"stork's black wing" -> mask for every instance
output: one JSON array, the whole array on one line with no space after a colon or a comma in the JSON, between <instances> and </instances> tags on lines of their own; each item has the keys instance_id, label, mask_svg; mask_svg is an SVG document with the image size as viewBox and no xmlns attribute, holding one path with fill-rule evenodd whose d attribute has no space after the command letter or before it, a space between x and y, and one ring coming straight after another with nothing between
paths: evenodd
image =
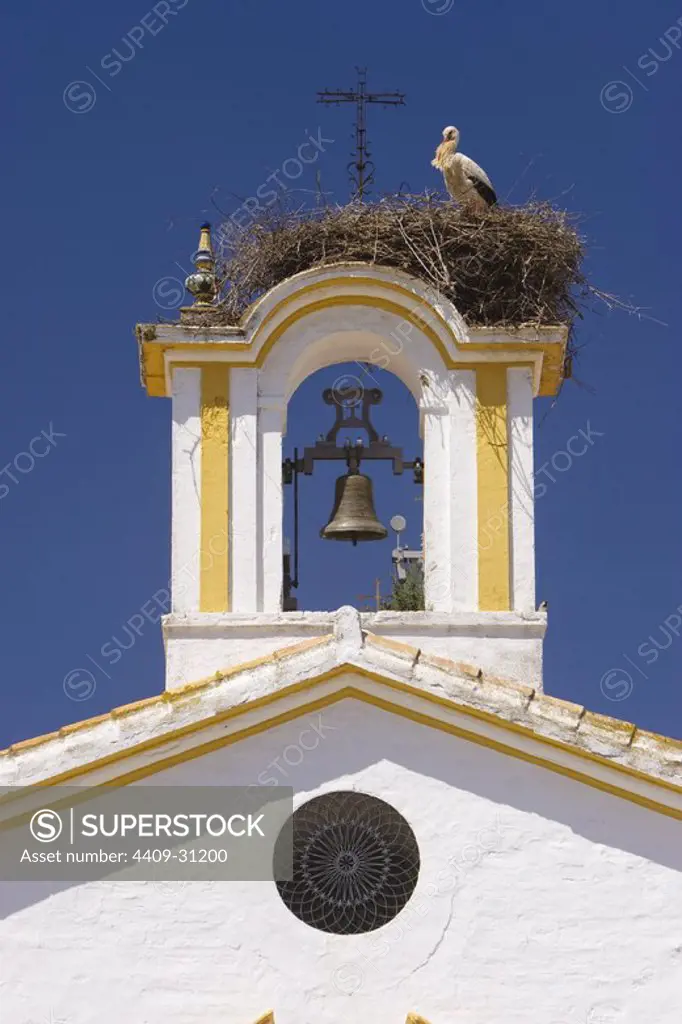
<instances>
[{"instance_id":1,"label":"stork's black wing","mask_svg":"<svg viewBox=\"0 0 682 1024\"><path fill-rule=\"evenodd\" d=\"M486 203L489 207L497 204L497 197L491 182L484 170L469 157L461 154L459 158L461 162L462 169L468 181Z\"/></svg>"},{"instance_id":2,"label":"stork's black wing","mask_svg":"<svg viewBox=\"0 0 682 1024\"><path fill-rule=\"evenodd\" d=\"M493 188L483 180L474 176L467 174L467 179L475 189L488 206L493 206L497 204L497 197Z\"/></svg>"}]
</instances>

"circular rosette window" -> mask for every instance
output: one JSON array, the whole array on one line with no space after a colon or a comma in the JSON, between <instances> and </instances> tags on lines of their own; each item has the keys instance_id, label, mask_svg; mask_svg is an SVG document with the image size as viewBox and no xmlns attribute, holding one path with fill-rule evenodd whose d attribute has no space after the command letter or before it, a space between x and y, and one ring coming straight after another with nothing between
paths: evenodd
<instances>
[{"instance_id":1,"label":"circular rosette window","mask_svg":"<svg viewBox=\"0 0 682 1024\"><path fill-rule=\"evenodd\" d=\"M276 883L282 900L295 916L310 926L325 932L348 935L372 931L388 923L398 915L410 898L418 880L420 859L417 841L407 821L390 805L372 796L354 792L337 792L314 798L299 808L278 838L279 855L284 856L283 846L293 840L293 879Z\"/></svg>"}]
</instances>

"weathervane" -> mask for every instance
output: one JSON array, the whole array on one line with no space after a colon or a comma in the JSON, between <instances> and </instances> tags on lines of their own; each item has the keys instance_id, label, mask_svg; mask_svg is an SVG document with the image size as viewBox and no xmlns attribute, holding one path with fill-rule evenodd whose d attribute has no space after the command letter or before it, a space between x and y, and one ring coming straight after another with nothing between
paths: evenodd
<instances>
[{"instance_id":1,"label":"weathervane","mask_svg":"<svg viewBox=\"0 0 682 1024\"><path fill-rule=\"evenodd\" d=\"M356 139L355 158L348 165L350 179L355 188L355 196L362 201L374 179L375 165L370 159L371 155L367 145L366 110L367 104L380 104L385 107L405 104L405 95L399 92L387 93L372 93L366 91L367 68L356 68L359 77L356 90L325 90L318 93L318 102L326 104L356 103L357 117L355 124L355 135Z\"/></svg>"}]
</instances>

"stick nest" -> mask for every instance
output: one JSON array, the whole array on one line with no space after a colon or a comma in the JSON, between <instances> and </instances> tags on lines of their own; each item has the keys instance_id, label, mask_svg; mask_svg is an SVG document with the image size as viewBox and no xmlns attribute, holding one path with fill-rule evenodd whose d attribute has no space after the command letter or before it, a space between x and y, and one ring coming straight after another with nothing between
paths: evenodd
<instances>
[{"instance_id":1,"label":"stick nest","mask_svg":"<svg viewBox=\"0 0 682 1024\"><path fill-rule=\"evenodd\" d=\"M427 282L452 301L469 324L503 326L571 324L580 312L580 298L591 291L582 271L584 245L569 215L545 203L531 203L522 207L494 207L483 213L468 211L429 193L388 197L373 203L355 203L312 210L269 209L247 227L235 229L230 222L218 229L215 237L221 294L213 310L188 311L186 322L198 325L235 325L256 299L283 280L307 269L343 262L358 262L394 267Z\"/></svg>"}]
</instances>

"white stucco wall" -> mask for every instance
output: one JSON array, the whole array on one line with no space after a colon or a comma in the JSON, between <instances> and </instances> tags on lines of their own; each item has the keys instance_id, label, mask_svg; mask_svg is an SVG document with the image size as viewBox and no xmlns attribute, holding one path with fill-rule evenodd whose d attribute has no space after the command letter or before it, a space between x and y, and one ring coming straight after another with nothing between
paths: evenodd
<instances>
[{"instance_id":1,"label":"white stucco wall","mask_svg":"<svg viewBox=\"0 0 682 1024\"><path fill-rule=\"evenodd\" d=\"M362 614L363 628L455 662L465 662L489 675L497 676L529 686L539 691L543 690L542 649L548 620L545 611L522 616L512 612L444 613L381 612ZM276 612L251 616L234 613L207 613L179 616L166 616L163 621L164 641L166 653L166 688L172 690L312 638L326 636L333 632L336 612Z\"/></svg>"},{"instance_id":2,"label":"white stucco wall","mask_svg":"<svg viewBox=\"0 0 682 1024\"><path fill-rule=\"evenodd\" d=\"M410 1009L435 1024L637 1024L678 1024L682 959L682 829L680 823L538 767L347 699L311 717L298 719L155 776L157 784L217 784L279 783L294 786L297 805L324 791L354 788L386 799L407 818L420 844L421 876L413 898L394 923L362 937L332 936L305 927L288 912L271 883L230 883L171 885L105 883L66 887L0 885L0 1018L4 1024L46 1021L157 1024L250 1024L272 1007L277 1024L333 1024L343 1021L403 1022Z\"/></svg>"},{"instance_id":3,"label":"white stucco wall","mask_svg":"<svg viewBox=\"0 0 682 1024\"><path fill-rule=\"evenodd\" d=\"M201 494L201 370L194 368L176 368L173 374L172 409L172 465L171 592L173 610L179 614L199 609Z\"/></svg>"},{"instance_id":4,"label":"white stucco wall","mask_svg":"<svg viewBox=\"0 0 682 1024\"><path fill-rule=\"evenodd\" d=\"M258 509L258 475L257 382L258 370L250 368L232 368L230 372L230 421L231 425L229 478L230 498L228 505L230 511L230 608L252 614L258 610L258 579L254 567L258 564L259 552Z\"/></svg>"},{"instance_id":5,"label":"white stucco wall","mask_svg":"<svg viewBox=\"0 0 682 1024\"><path fill-rule=\"evenodd\" d=\"M478 511L475 401L476 397L476 373L472 370L455 370L450 373L452 395L449 405L449 416L451 429L449 466L443 467L450 480L449 512L451 519L452 549L450 555L452 570L450 577L452 593L448 609L456 612L478 608Z\"/></svg>"}]
</instances>

